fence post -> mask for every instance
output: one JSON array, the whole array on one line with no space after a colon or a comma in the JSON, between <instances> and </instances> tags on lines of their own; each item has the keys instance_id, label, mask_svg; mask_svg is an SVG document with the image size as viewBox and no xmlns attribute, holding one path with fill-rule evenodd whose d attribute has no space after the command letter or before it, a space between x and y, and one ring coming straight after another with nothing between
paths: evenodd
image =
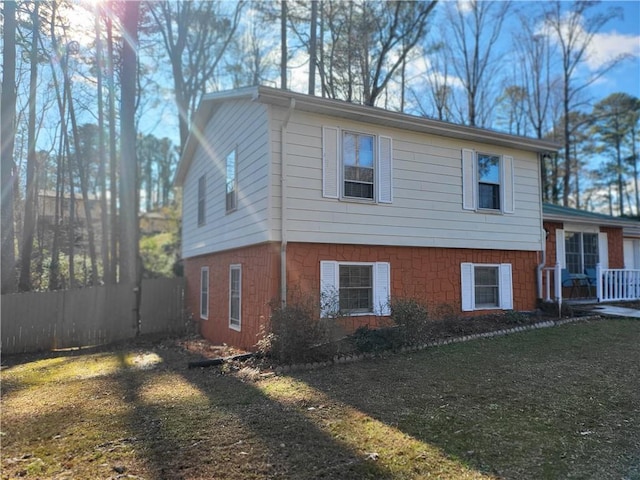
<instances>
[{"instance_id":1,"label":"fence post","mask_svg":"<svg viewBox=\"0 0 640 480\"><path fill-rule=\"evenodd\" d=\"M602 269L600 263L596 263L596 293L597 301L600 302L602 301L603 287Z\"/></svg>"}]
</instances>

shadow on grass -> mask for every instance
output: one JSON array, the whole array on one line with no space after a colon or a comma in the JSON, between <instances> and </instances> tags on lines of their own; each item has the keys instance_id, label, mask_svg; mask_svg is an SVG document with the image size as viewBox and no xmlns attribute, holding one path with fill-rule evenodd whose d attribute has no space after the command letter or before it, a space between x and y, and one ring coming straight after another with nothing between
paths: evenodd
<instances>
[{"instance_id":1,"label":"shadow on grass","mask_svg":"<svg viewBox=\"0 0 640 480\"><path fill-rule=\"evenodd\" d=\"M471 469L504 478L522 479L567 478L633 478L630 473L640 469L640 368L640 322L630 323L617 320L568 326L490 340L478 341L430 349L417 353L391 356L388 360L374 360L351 365L339 365L327 370L303 372L292 375L296 380L344 404L348 404L387 425L392 425L419 441L438 446L449 458L459 461Z\"/></svg>"},{"instance_id":2,"label":"shadow on grass","mask_svg":"<svg viewBox=\"0 0 640 480\"><path fill-rule=\"evenodd\" d=\"M139 444L141 457L145 459L151 478L163 479L200 478L248 479L253 478L338 478L342 479L391 478L390 473L380 465L367 460L348 443L340 441L317 427L297 407L274 401L253 385L229 376L222 376L213 369L187 369L187 361L196 359L194 355L169 350L156 351L163 359L161 367L141 375L139 371L124 369L117 377L127 403L133 406L128 423ZM169 386L157 387L164 382L170 382Z\"/></svg>"}]
</instances>

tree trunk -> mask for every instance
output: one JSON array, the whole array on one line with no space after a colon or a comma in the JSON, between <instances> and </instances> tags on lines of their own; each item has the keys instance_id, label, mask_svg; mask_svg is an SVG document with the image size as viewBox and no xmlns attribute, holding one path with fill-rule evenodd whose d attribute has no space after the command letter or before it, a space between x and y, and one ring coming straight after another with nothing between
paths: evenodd
<instances>
[{"instance_id":1,"label":"tree trunk","mask_svg":"<svg viewBox=\"0 0 640 480\"><path fill-rule=\"evenodd\" d=\"M19 281L19 291L31 291L31 265L36 217L36 193L35 189L36 167L37 160L36 155L36 98L38 66L39 6L39 2L34 2L31 15L32 27L32 33L30 59L30 87L28 129L28 144L25 203L23 223L23 233L21 255L21 267Z\"/></svg>"},{"instance_id":2,"label":"tree trunk","mask_svg":"<svg viewBox=\"0 0 640 480\"><path fill-rule=\"evenodd\" d=\"M121 145L120 182L121 253L120 258L121 283L136 283L138 279L138 225L136 189L137 181L135 114L137 59L137 26L139 11L139 2L126 2L123 21L125 41L123 45L121 80L121 108L120 135Z\"/></svg>"},{"instance_id":3,"label":"tree trunk","mask_svg":"<svg viewBox=\"0 0 640 480\"><path fill-rule=\"evenodd\" d=\"M310 29L310 41L309 52L310 56L309 63L309 84L308 91L309 95L315 95L315 80L317 56L317 26L318 4L318 0L312 0L311 22Z\"/></svg>"},{"instance_id":4,"label":"tree trunk","mask_svg":"<svg viewBox=\"0 0 640 480\"><path fill-rule=\"evenodd\" d=\"M287 64L288 60L287 41L287 5L286 0L281 0L281 66L281 89L287 89Z\"/></svg>"},{"instance_id":5,"label":"tree trunk","mask_svg":"<svg viewBox=\"0 0 640 480\"><path fill-rule=\"evenodd\" d=\"M118 267L119 263L118 254L119 231L117 205L118 197L117 172L118 168L117 155L116 128L115 91L114 70L114 60L112 26L112 18L113 12L109 12L106 16L107 40L107 69L108 73L107 80L109 96L109 110L108 114L109 122L109 169L110 203L109 207L110 211L110 264L108 282L114 284L118 281Z\"/></svg>"},{"instance_id":6,"label":"tree trunk","mask_svg":"<svg viewBox=\"0 0 640 480\"><path fill-rule=\"evenodd\" d=\"M101 232L101 252L103 271L103 279L111 279L109 257L109 235L107 208L106 187L106 162L105 139L104 107L103 92L103 50L100 21L102 9L99 5L97 8L95 22L96 44L97 84L98 130L98 149L99 157L98 180L100 191L100 210Z\"/></svg>"},{"instance_id":7,"label":"tree trunk","mask_svg":"<svg viewBox=\"0 0 640 480\"><path fill-rule=\"evenodd\" d=\"M13 189L14 185L13 171L14 167L13 153L15 138L16 95L15 70L16 58L16 1L4 1L3 62L2 90L0 104L1 108L0 147L1 204L1 256L0 265L2 294L14 292L16 287L15 264L15 243Z\"/></svg>"}]
</instances>

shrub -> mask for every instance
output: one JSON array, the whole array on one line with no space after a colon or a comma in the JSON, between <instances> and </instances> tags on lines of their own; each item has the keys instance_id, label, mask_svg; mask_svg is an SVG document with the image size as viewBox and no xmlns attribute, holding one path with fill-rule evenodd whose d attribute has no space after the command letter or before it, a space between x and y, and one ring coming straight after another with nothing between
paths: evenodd
<instances>
[{"instance_id":1,"label":"shrub","mask_svg":"<svg viewBox=\"0 0 640 480\"><path fill-rule=\"evenodd\" d=\"M367 326L363 326L358 328L350 337L352 343L355 349L361 352L378 352L386 350L391 350L399 348L403 343L404 332L396 327L388 327L375 329L371 329Z\"/></svg>"},{"instance_id":2,"label":"shrub","mask_svg":"<svg viewBox=\"0 0 640 480\"><path fill-rule=\"evenodd\" d=\"M271 330L267 337L270 345L270 354L277 361L283 363L303 363L323 360L332 357L336 347L331 341L331 334L332 320L320 318L318 302L311 298L300 298L285 305L272 305Z\"/></svg>"},{"instance_id":3,"label":"shrub","mask_svg":"<svg viewBox=\"0 0 640 480\"><path fill-rule=\"evenodd\" d=\"M420 342L428 335L430 321L427 306L415 299L409 298L400 298L391 301L391 316L395 324L399 326L402 332L404 342L408 344Z\"/></svg>"}]
</instances>

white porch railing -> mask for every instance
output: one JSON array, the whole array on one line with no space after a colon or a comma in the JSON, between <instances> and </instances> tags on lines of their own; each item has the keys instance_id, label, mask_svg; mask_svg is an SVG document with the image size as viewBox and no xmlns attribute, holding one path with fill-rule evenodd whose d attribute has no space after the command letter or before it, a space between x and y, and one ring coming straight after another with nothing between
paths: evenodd
<instances>
[{"instance_id":1,"label":"white porch railing","mask_svg":"<svg viewBox=\"0 0 640 480\"><path fill-rule=\"evenodd\" d=\"M634 300L640 299L640 270L624 269L604 269L597 265L596 268L596 276L597 280L596 287L596 295L599 302L605 301Z\"/></svg>"},{"instance_id":2,"label":"white porch railing","mask_svg":"<svg viewBox=\"0 0 640 480\"><path fill-rule=\"evenodd\" d=\"M640 269L605 269L596 265L595 298L598 302L640 300ZM540 274L539 281L543 289L542 293L545 301L549 302L554 301L562 304L563 299L562 270L561 266L558 264L552 267L545 267L540 270ZM583 281L587 279L581 278Z\"/></svg>"}]
</instances>

